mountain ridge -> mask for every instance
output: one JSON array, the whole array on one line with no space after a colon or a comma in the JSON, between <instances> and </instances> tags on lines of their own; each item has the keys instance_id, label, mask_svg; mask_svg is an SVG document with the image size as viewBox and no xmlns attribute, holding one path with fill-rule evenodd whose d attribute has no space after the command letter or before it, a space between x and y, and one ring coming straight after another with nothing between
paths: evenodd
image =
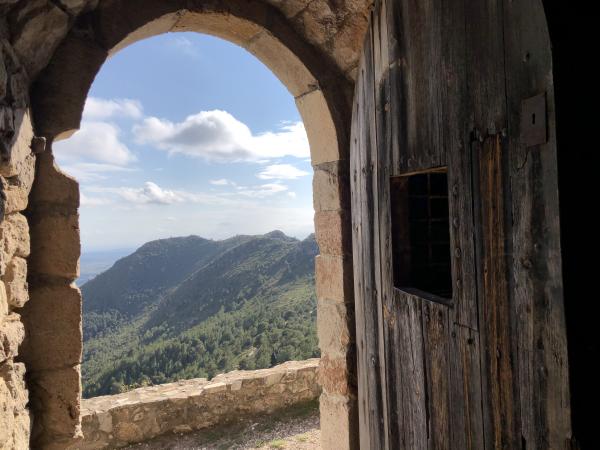
<instances>
[{"instance_id":1,"label":"mountain ridge","mask_svg":"<svg viewBox=\"0 0 600 450\"><path fill-rule=\"evenodd\" d=\"M112 267L82 285L84 317L84 355L82 368L85 396L101 395L145 384L159 383L192 376L212 376L217 372L239 368L261 368L290 359L301 359L318 356L315 331L316 303L314 292L314 258L318 252L314 234L302 240L287 236L278 230L262 235L239 235L219 241L207 239L194 235L155 240L144 244L131 254L116 261Z\"/></svg>"}]
</instances>

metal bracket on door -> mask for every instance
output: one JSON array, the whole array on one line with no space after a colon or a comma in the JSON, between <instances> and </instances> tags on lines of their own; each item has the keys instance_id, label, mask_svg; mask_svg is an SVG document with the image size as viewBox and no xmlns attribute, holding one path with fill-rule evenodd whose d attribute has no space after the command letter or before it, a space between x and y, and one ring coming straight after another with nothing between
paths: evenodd
<instances>
[{"instance_id":1,"label":"metal bracket on door","mask_svg":"<svg viewBox=\"0 0 600 450\"><path fill-rule=\"evenodd\" d=\"M521 143L528 147L545 144L547 141L547 113L546 94L542 93L533 97L523 100L521 104L520 137Z\"/></svg>"}]
</instances>

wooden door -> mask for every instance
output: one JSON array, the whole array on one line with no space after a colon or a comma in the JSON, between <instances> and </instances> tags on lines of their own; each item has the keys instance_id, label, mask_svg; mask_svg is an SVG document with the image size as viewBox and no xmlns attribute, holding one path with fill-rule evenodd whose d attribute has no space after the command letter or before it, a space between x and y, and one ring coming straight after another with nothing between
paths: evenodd
<instances>
[{"instance_id":1,"label":"wooden door","mask_svg":"<svg viewBox=\"0 0 600 450\"><path fill-rule=\"evenodd\" d=\"M362 449L539 449L564 448L570 442L569 391L560 259L551 51L542 6L537 0L376 0L358 71L352 123L351 162L353 241L359 385L360 441Z\"/></svg>"}]
</instances>

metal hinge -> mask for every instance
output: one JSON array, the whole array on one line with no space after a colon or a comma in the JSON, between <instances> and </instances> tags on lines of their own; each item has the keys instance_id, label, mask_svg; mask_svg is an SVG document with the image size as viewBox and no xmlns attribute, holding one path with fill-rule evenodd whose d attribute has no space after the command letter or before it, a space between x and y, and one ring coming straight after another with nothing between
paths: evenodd
<instances>
[{"instance_id":1,"label":"metal hinge","mask_svg":"<svg viewBox=\"0 0 600 450\"><path fill-rule=\"evenodd\" d=\"M520 139L522 144L529 147L545 144L547 141L547 111L546 94L542 93L533 97L523 100L521 104Z\"/></svg>"}]
</instances>

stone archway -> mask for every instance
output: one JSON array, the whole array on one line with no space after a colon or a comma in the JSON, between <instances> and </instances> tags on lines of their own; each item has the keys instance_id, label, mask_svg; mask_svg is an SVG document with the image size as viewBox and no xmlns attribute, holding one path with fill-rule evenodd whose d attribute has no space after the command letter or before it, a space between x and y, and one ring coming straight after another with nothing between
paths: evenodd
<instances>
[{"instance_id":1,"label":"stone archway","mask_svg":"<svg viewBox=\"0 0 600 450\"><path fill-rule=\"evenodd\" d=\"M28 336L20 353L28 371L31 407L34 417L32 446L63 448L75 443L80 434L79 404L81 393L79 368L82 348L81 323L81 294L72 282L78 277L78 260L80 251L78 221L79 192L77 182L55 167L51 149L53 141L67 137L78 129L87 93L95 76L111 54L140 39L172 31L197 31L218 36L246 48L270 68L294 96L307 130L314 173L313 187L316 235L321 250L316 262L319 343L322 353L320 377L324 392L321 398L321 422L323 448L353 448L357 446L354 346L354 331L348 170L347 159L352 91L352 80L338 66L332 56L305 41L292 27L282 11L262 2L237 0L204 2L145 0L115 0L101 3L97 8L77 19L32 88L32 111L36 135L47 138L48 150L37 157L35 177L27 212L31 236L31 254L29 261L30 300L22 311Z\"/></svg>"}]
</instances>

